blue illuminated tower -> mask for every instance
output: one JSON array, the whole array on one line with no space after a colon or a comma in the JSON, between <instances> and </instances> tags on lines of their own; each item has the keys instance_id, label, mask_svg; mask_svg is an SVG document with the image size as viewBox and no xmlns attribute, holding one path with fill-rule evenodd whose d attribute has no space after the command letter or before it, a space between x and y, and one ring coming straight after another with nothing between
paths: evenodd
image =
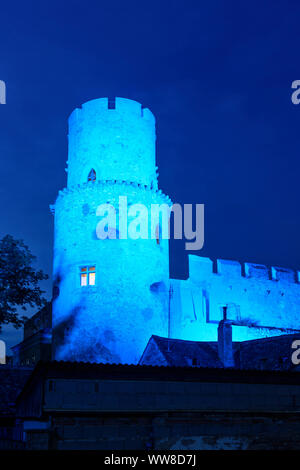
<instances>
[{"instance_id":1,"label":"blue illuminated tower","mask_svg":"<svg viewBox=\"0 0 300 470\"><path fill-rule=\"evenodd\" d=\"M98 239L96 229L99 218L96 213L98 205L108 203L117 208L120 196L126 196L128 206L140 202L150 209L151 204L170 204L171 200L158 189L155 155L155 119L152 113L138 102L121 98L113 100L102 98L87 102L80 108L74 110L69 119L68 187L60 191L52 210L55 216L53 280L54 284L53 307L53 357L58 360L134 363L138 361L151 335L168 336L169 253L167 239L118 239L118 227L110 227L117 232L117 239Z\"/></svg>"}]
</instances>

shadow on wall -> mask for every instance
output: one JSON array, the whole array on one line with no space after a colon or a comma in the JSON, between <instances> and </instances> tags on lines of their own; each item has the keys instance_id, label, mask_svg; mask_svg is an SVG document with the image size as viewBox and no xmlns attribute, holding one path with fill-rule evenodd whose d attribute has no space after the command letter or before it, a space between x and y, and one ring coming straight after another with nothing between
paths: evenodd
<instances>
[{"instance_id":1,"label":"shadow on wall","mask_svg":"<svg viewBox=\"0 0 300 470\"><path fill-rule=\"evenodd\" d=\"M80 312L81 308L80 307L76 307L71 310L69 315L62 321L56 324L53 328L53 359L56 359L58 356L64 344L64 346L68 343L73 331L75 323L76 315Z\"/></svg>"},{"instance_id":2,"label":"shadow on wall","mask_svg":"<svg viewBox=\"0 0 300 470\"><path fill-rule=\"evenodd\" d=\"M114 333L105 329L104 334L100 328L90 328L88 324L86 329L78 323L78 318L82 317L82 312L87 309L82 305L78 305L72 309L69 315L56 325L53 329L53 359L60 360L105 363L120 363L122 359L117 355L112 353L108 346L113 347L115 340Z\"/></svg>"}]
</instances>

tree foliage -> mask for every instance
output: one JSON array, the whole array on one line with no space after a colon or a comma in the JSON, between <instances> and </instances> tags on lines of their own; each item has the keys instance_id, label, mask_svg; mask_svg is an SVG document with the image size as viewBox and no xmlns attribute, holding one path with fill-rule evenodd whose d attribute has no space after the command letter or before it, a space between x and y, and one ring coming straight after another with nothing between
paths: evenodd
<instances>
[{"instance_id":1,"label":"tree foliage","mask_svg":"<svg viewBox=\"0 0 300 470\"><path fill-rule=\"evenodd\" d=\"M46 300L43 296L44 292L39 288L39 282L47 279L49 277L40 270L36 270L32 265L36 258L32 254L29 249L22 240L15 240L11 235L6 235L0 241L0 332L2 324L12 324L16 329L22 326L27 317L20 315L20 311L25 310L30 307L40 307L46 305Z\"/></svg>"}]
</instances>

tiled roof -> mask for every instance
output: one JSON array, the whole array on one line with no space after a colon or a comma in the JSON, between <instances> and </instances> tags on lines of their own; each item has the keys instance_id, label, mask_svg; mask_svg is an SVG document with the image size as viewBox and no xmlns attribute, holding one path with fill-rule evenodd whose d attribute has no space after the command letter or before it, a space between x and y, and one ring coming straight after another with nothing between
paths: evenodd
<instances>
[{"instance_id":1,"label":"tiled roof","mask_svg":"<svg viewBox=\"0 0 300 470\"><path fill-rule=\"evenodd\" d=\"M195 365L207 368L214 368L223 367L218 356L218 346L216 342L203 342L189 341L174 339L170 339L153 335L152 337L161 352L167 361L169 366L180 367L186 367Z\"/></svg>"},{"instance_id":2,"label":"tiled roof","mask_svg":"<svg viewBox=\"0 0 300 470\"><path fill-rule=\"evenodd\" d=\"M293 351L291 347L294 340L300 340L300 334L290 334L242 342L235 342L232 344L236 369L253 370L297 370L297 366L292 363L291 358ZM222 368L224 367L218 356L218 342L201 342L172 339L156 336L152 336L147 346L149 353L147 357L147 364L151 363L151 341L156 344L165 361L164 365L179 367L195 366L207 368ZM160 365L156 359L155 365ZM143 357L147 355L144 352Z\"/></svg>"},{"instance_id":3,"label":"tiled roof","mask_svg":"<svg viewBox=\"0 0 300 470\"><path fill-rule=\"evenodd\" d=\"M292 370L296 368L292 362L291 357L294 350L293 350L291 346L294 340L300 340L300 334L291 334L287 335L283 335L275 337L271 337L255 340L247 341L239 343L239 348L237 365L244 369Z\"/></svg>"},{"instance_id":4,"label":"tiled roof","mask_svg":"<svg viewBox=\"0 0 300 470\"><path fill-rule=\"evenodd\" d=\"M40 361L35 368L16 400L17 407L26 396L31 396L33 390L38 383L42 383L47 379L67 379L92 380L141 381L155 380L164 381L191 381L215 383L236 383L269 384L293 384L300 385L300 374L289 371L257 370L246 370L230 368L183 367L140 365L91 363L77 362L54 361L44 362Z\"/></svg>"}]
</instances>

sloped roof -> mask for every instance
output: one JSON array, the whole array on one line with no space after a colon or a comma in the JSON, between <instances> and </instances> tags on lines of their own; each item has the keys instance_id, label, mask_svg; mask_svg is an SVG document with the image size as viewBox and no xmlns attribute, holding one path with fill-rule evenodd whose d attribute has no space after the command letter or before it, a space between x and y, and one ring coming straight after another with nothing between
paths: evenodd
<instances>
[{"instance_id":1,"label":"sloped roof","mask_svg":"<svg viewBox=\"0 0 300 470\"><path fill-rule=\"evenodd\" d=\"M239 345L238 352L239 350L237 365L244 369L292 370L297 368L292 362L291 357L293 352L292 345L293 341L300 340L300 333L298 334L293 334L283 335L242 342Z\"/></svg>"},{"instance_id":2,"label":"sloped roof","mask_svg":"<svg viewBox=\"0 0 300 470\"><path fill-rule=\"evenodd\" d=\"M291 346L294 340L300 340L300 334L291 334L240 342L235 342L232 344L236 369L253 370L297 370L298 368L292 362L291 358L293 351ZM195 366L207 368L224 368L224 367L218 356L218 342L202 342L173 339L166 338L153 335L149 341L141 359L140 364L151 364L151 347L155 344L162 355L163 363L159 364L159 356L156 356L154 365L165 365L177 367L182 367Z\"/></svg>"},{"instance_id":3,"label":"sloped roof","mask_svg":"<svg viewBox=\"0 0 300 470\"><path fill-rule=\"evenodd\" d=\"M26 321L24 325L24 340L25 340L32 335L46 328L51 328L52 324L52 304L53 303L49 302L35 314Z\"/></svg>"},{"instance_id":4,"label":"sloped roof","mask_svg":"<svg viewBox=\"0 0 300 470\"><path fill-rule=\"evenodd\" d=\"M275 383L299 383L300 374L294 373L300 367L292 365L291 356L293 352L291 346L293 341L300 338L300 334L292 334L266 338L238 343L233 343L235 362L235 368L225 369L218 357L218 342L201 342L172 339L156 336L151 337L146 348L139 365L113 364L99 364L93 363L53 361L38 364L35 368L33 374L31 368L13 368L6 366L0 366L0 416L12 416L15 408L15 401L17 396L24 393L24 384L28 393L35 381L44 378L67 378L133 380L147 380L151 379L168 380L194 380L219 382ZM151 348L154 344L160 354L156 356L156 362L151 364ZM149 353L146 363L142 360L147 349ZM198 360L193 365L193 359Z\"/></svg>"},{"instance_id":5,"label":"sloped roof","mask_svg":"<svg viewBox=\"0 0 300 470\"><path fill-rule=\"evenodd\" d=\"M218 344L215 342L204 342L188 341L176 339L170 339L153 335L152 338L165 358L169 366L180 367L188 367L194 365L207 368L218 368L223 366L218 356Z\"/></svg>"}]
</instances>

